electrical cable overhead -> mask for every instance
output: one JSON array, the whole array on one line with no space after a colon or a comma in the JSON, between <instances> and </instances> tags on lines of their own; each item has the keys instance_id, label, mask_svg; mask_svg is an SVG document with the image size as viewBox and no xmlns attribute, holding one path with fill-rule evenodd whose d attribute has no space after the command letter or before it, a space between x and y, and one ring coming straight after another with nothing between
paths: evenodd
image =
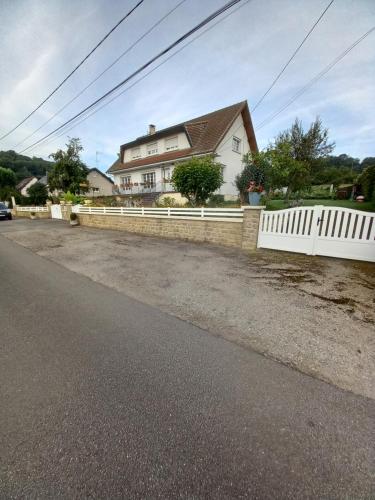
<instances>
[{"instance_id":1,"label":"electrical cable overhead","mask_svg":"<svg viewBox=\"0 0 375 500\"><path fill-rule=\"evenodd\" d=\"M181 0L177 5L170 10L161 18L155 23L151 27L123 52L95 78L72 98L67 102L59 109L47 120L44 123L18 143L16 145L14 149L16 149L22 144L37 133L37 132L43 128L71 104L79 97L108 71L116 64L150 33L185 2L187 0Z\"/></svg>"},{"instance_id":2,"label":"electrical cable overhead","mask_svg":"<svg viewBox=\"0 0 375 500\"><path fill-rule=\"evenodd\" d=\"M74 121L88 111L96 106L101 102L127 83L157 60L177 46L197 31L213 20L217 17L225 12L242 0L231 0L222 7L211 14L198 24L152 58L131 74L89 105L58 127L45 136L21 151L21 153L40 143L70 123Z\"/></svg>"},{"instance_id":3,"label":"electrical cable overhead","mask_svg":"<svg viewBox=\"0 0 375 500\"><path fill-rule=\"evenodd\" d=\"M280 114L312 86L325 75L339 62L359 44L373 32L375 31L375 26L369 30L365 33L344 51L330 63L319 73L313 78L303 87L284 105L278 110L261 122L256 128L257 131L262 128L269 123L276 117Z\"/></svg>"},{"instance_id":4,"label":"electrical cable overhead","mask_svg":"<svg viewBox=\"0 0 375 500\"><path fill-rule=\"evenodd\" d=\"M287 68L309 37L320 22L332 4L333 4L334 0L331 0L330 2L320 15L302 41L298 46L276 77L266 91L257 102L254 106L251 112L254 112L260 105L275 85Z\"/></svg>"},{"instance_id":5,"label":"electrical cable overhead","mask_svg":"<svg viewBox=\"0 0 375 500\"><path fill-rule=\"evenodd\" d=\"M118 98L128 91L175 56L195 41L211 30L230 16L242 8L252 0L247 0L232 11L228 13L196 36L165 59L160 63L123 90L111 98L111 99L92 111L88 114L83 116L80 120L67 128L61 131L55 136L48 138L42 145L48 144L56 139L61 137L74 128L95 114ZM39 145L34 146L30 146L31 150L32 150Z\"/></svg>"},{"instance_id":6,"label":"electrical cable overhead","mask_svg":"<svg viewBox=\"0 0 375 500\"><path fill-rule=\"evenodd\" d=\"M120 19L111 29L95 46L80 62L64 79L41 103L20 122L8 132L0 137L0 140L4 139L12 133L17 129L25 122L39 109L58 91L71 76L75 73L104 42L139 6L145 1L143 0L139 0L137 4Z\"/></svg>"}]
</instances>

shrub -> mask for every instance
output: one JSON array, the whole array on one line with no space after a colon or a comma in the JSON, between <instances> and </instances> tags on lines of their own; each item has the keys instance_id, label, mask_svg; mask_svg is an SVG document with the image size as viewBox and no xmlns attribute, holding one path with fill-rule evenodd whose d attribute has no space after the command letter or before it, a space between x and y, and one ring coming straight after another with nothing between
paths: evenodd
<instances>
[{"instance_id":1,"label":"shrub","mask_svg":"<svg viewBox=\"0 0 375 500\"><path fill-rule=\"evenodd\" d=\"M45 185L38 182L36 182L36 183L29 187L27 191L29 199L32 205L43 205L45 204L48 197L48 193L47 189Z\"/></svg>"},{"instance_id":2,"label":"shrub","mask_svg":"<svg viewBox=\"0 0 375 500\"><path fill-rule=\"evenodd\" d=\"M368 167L360 174L357 180L361 187L362 192L365 197L366 201L375 201L375 165Z\"/></svg>"},{"instance_id":3,"label":"shrub","mask_svg":"<svg viewBox=\"0 0 375 500\"><path fill-rule=\"evenodd\" d=\"M76 221L77 219L77 214L73 212L70 214L70 220L72 221Z\"/></svg>"},{"instance_id":4,"label":"shrub","mask_svg":"<svg viewBox=\"0 0 375 500\"><path fill-rule=\"evenodd\" d=\"M200 158L194 157L190 160L180 163L174 168L171 181L177 191L183 196L187 198L192 207L204 205L206 201L214 192L220 188L223 183L222 169L220 164L215 162L213 156L206 156Z\"/></svg>"}]
</instances>

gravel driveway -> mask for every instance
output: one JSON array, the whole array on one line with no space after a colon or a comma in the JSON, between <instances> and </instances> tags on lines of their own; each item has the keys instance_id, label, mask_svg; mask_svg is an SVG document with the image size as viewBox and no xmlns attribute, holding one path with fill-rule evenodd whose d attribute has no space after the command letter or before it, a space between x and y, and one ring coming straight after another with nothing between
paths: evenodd
<instances>
[{"instance_id":1,"label":"gravel driveway","mask_svg":"<svg viewBox=\"0 0 375 500\"><path fill-rule=\"evenodd\" d=\"M64 222L48 220L38 221L19 220L0 223L0 233L39 254L141 301L152 305L248 348L255 350L307 373L359 394L375 398L375 264L268 251L258 251L249 255L236 250L195 243L141 236L129 233L80 227L72 228Z\"/></svg>"}]
</instances>

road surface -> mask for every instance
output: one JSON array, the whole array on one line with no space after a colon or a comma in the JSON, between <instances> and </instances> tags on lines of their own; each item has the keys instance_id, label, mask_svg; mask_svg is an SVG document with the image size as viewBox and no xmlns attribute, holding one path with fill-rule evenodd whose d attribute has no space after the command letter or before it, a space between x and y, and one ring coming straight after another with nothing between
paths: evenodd
<instances>
[{"instance_id":1,"label":"road surface","mask_svg":"<svg viewBox=\"0 0 375 500\"><path fill-rule=\"evenodd\" d=\"M44 259L0 235L0 382L0 466L0 498L243 498L375 498L375 425L375 402L335 388L210 334Z\"/></svg>"}]
</instances>

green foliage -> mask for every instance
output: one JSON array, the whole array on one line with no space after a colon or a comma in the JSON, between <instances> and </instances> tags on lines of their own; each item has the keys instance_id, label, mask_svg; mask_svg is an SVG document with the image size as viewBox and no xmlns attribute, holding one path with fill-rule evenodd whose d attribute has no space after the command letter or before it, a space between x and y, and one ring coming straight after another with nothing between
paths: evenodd
<instances>
[{"instance_id":1,"label":"green foliage","mask_svg":"<svg viewBox=\"0 0 375 500\"><path fill-rule=\"evenodd\" d=\"M350 156L346 154L340 154L342 155L334 156L331 155L326 158L325 162L325 166L329 168L329 167L338 168L347 168L359 172L363 167L363 166L359 159Z\"/></svg>"},{"instance_id":2,"label":"green foliage","mask_svg":"<svg viewBox=\"0 0 375 500\"><path fill-rule=\"evenodd\" d=\"M171 181L177 191L187 198L192 207L204 205L206 201L216 190L220 188L223 183L222 169L220 164L215 162L211 156L206 156L200 158L194 157L190 160L180 163L174 168Z\"/></svg>"},{"instance_id":3,"label":"green foliage","mask_svg":"<svg viewBox=\"0 0 375 500\"><path fill-rule=\"evenodd\" d=\"M77 220L77 214L73 212L71 213L70 214L70 220L73 221Z\"/></svg>"},{"instance_id":4,"label":"green foliage","mask_svg":"<svg viewBox=\"0 0 375 500\"><path fill-rule=\"evenodd\" d=\"M271 159L268 174L271 188L287 187L287 199L291 193L307 189L311 185L313 172L323 168L325 159L332 151L334 147L334 143L328 143L328 130L322 127L321 119L317 118L305 133L300 120L296 119L291 128L286 130L278 135L273 143L267 148Z\"/></svg>"},{"instance_id":5,"label":"green foliage","mask_svg":"<svg viewBox=\"0 0 375 500\"><path fill-rule=\"evenodd\" d=\"M45 160L41 158L24 156L17 153L14 151L10 150L8 151L0 151L0 165L10 169L15 173L17 182L27 177L34 176L40 177L46 174L52 166L52 162Z\"/></svg>"},{"instance_id":6,"label":"green foliage","mask_svg":"<svg viewBox=\"0 0 375 500\"><path fill-rule=\"evenodd\" d=\"M367 157L363 159L361 163L361 168L364 169L368 167L375 166L375 157Z\"/></svg>"},{"instance_id":7,"label":"green foliage","mask_svg":"<svg viewBox=\"0 0 375 500\"><path fill-rule=\"evenodd\" d=\"M12 170L8 168L0 167L0 188L9 187L15 187L17 181L16 176Z\"/></svg>"},{"instance_id":8,"label":"green foliage","mask_svg":"<svg viewBox=\"0 0 375 500\"><path fill-rule=\"evenodd\" d=\"M87 191L88 187L86 179L87 177L88 170L80 158L80 154L83 149L78 138L71 138L66 145L67 147L66 151L60 150L50 155L54 160L55 162L48 176L48 179L50 190L56 190L66 192L70 191L75 194Z\"/></svg>"},{"instance_id":9,"label":"green foliage","mask_svg":"<svg viewBox=\"0 0 375 500\"><path fill-rule=\"evenodd\" d=\"M247 197L247 192L250 182L255 182L255 185L265 187L267 184L267 174L270 169L270 157L267 151L255 153L249 153L243 157L244 169L235 177L235 184L239 192L242 203Z\"/></svg>"},{"instance_id":10,"label":"green foliage","mask_svg":"<svg viewBox=\"0 0 375 500\"><path fill-rule=\"evenodd\" d=\"M183 207L184 205L177 203L177 201L172 197L164 196L160 201L160 199L156 201L156 206L160 208L169 207Z\"/></svg>"},{"instance_id":11,"label":"green foliage","mask_svg":"<svg viewBox=\"0 0 375 500\"><path fill-rule=\"evenodd\" d=\"M28 197L32 205L43 205L45 204L48 197L48 193L47 189L45 185L38 182L35 183L27 189Z\"/></svg>"},{"instance_id":12,"label":"green foliage","mask_svg":"<svg viewBox=\"0 0 375 500\"><path fill-rule=\"evenodd\" d=\"M361 189L364 196L367 201L375 201L375 165L366 168L357 179L357 182L361 185Z\"/></svg>"},{"instance_id":13,"label":"green foliage","mask_svg":"<svg viewBox=\"0 0 375 500\"><path fill-rule=\"evenodd\" d=\"M70 202L73 204L82 204L85 198L82 196L76 195L68 191L62 196L62 199L66 202Z\"/></svg>"},{"instance_id":14,"label":"green foliage","mask_svg":"<svg viewBox=\"0 0 375 500\"><path fill-rule=\"evenodd\" d=\"M353 183L357 175L351 168L347 167L327 167L312 173L312 183L317 185L324 184L332 184L335 186L345 183Z\"/></svg>"}]
</instances>

